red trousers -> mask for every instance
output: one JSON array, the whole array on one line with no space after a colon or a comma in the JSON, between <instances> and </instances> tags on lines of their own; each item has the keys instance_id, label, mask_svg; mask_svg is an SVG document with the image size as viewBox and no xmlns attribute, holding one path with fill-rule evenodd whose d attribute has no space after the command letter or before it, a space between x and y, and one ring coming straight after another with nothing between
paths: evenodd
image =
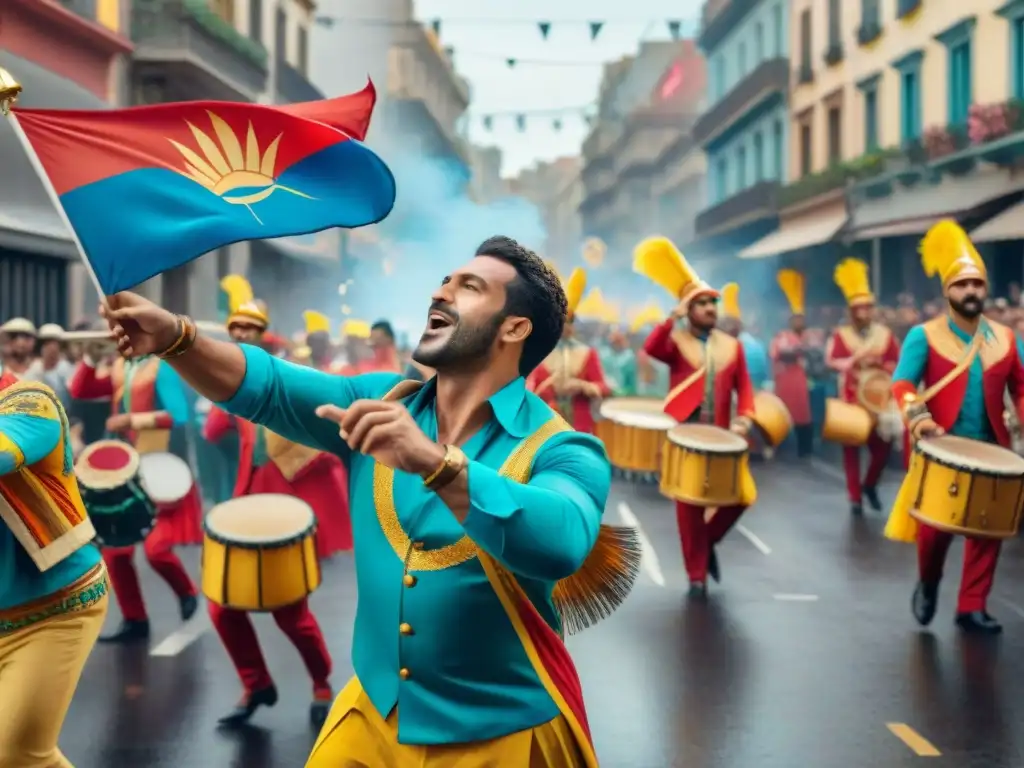
<instances>
[{"instance_id":1,"label":"red trousers","mask_svg":"<svg viewBox=\"0 0 1024 768\"><path fill-rule=\"evenodd\" d=\"M247 693L266 688L272 685L272 680L260 647L253 625L247 612L225 607L209 602L209 615L237 671ZM308 604L308 600L304 599L299 602L274 611L272 615L276 623L291 641L300 654L313 682L314 691L330 691L328 680L331 670L332 662L318 623Z\"/></svg>"},{"instance_id":2,"label":"red trousers","mask_svg":"<svg viewBox=\"0 0 1024 768\"><path fill-rule=\"evenodd\" d=\"M708 573L708 564L711 548L721 540L738 520L747 507L731 506L717 509L709 521L705 521L706 509L686 503L676 501L676 511L684 563L690 582L706 582Z\"/></svg>"},{"instance_id":3,"label":"red trousers","mask_svg":"<svg viewBox=\"0 0 1024 768\"><path fill-rule=\"evenodd\" d=\"M175 536L174 519L167 514L157 515L153 528L143 543L143 550L152 568L164 579L179 598L197 595L197 589L180 560L174 552ZM143 621L148 617L134 560L135 546L103 548L102 554L108 570L111 585L121 610L123 619L127 621Z\"/></svg>"},{"instance_id":4,"label":"red trousers","mask_svg":"<svg viewBox=\"0 0 1024 768\"><path fill-rule=\"evenodd\" d=\"M851 504L860 504L862 500L862 487L876 487L890 456L892 444L882 439L877 432L873 431L866 446L868 450L870 459L867 473L862 482L860 478L860 448L847 446L843 448L843 460L849 500Z\"/></svg>"},{"instance_id":5,"label":"red trousers","mask_svg":"<svg viewBox=\"0 0 1024 768\"><path fill-rule=\"evenodd\" d=\"M963 568L957 606L958 614L986 610L987 598L992 588L1001 545L1001 540L965 537ZM919 575L921 582L938 584L942 577L944 562L954 535L920 524L917 536Z\"/></svg>"}]
</instances>

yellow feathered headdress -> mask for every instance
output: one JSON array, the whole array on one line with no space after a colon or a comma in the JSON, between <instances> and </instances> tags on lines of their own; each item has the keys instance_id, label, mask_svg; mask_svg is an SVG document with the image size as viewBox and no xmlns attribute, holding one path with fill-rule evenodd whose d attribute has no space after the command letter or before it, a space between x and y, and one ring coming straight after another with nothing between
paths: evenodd
<instances>
[{"instance_id":1,"label":"yellow feathered headdress","mask_svg":"<svg viewBox=\"0 0 1024 768\"><path fill-rule=\"evenodd\" d=\"M657 325L665 321L666 316L662 309L656 304L652 302L646 305L633 315L631 322L630 329L631 333L637 333L639 330L648 325Z\"/></svg>"},{"instance_id":2,"label":"yellow feathered headdress","mask_svg":"<svg viewBox=\"0 0 1024 768\"><path fill-rule=\"evenodd\" d=\"M988 282L986 267L975 247L966 233L957 223L951 220L942 220L931 227L920 244L920 251L925 272L928 276L940 276L944 288L960 280L977 279Z\"/></svg>"},{"instance_id":3,"label":"yellow feathered headdress","mask_svg":"<svg viewBox=\"0 0 1024 768\"><path fill-rule=\"evenodd\" d=\"M793 315L805 315L805 276L793 269L783 269L777 273L777 283L785 295Z\"/></svg>"},{"instance_id":4,"label":"yellow feathered headdress","mask_svg":"<svg viewBox=\"0 0 1024 768\"><path fill-rule=\"evenodd\" d=\"M836 266L834 273L834 281L843 293L847 304L852 307L864 304L873 304L876 300L871 291L868 266L864 261L854 258L846 258Z\"/></svg>"},{"instance_id":5,"label":"yellow feathered headdress","mask_svg":"<svg viewBox=\"0 0 1024 768\"><path fill-rule=\"evenodd\" d=\"M563 281L563 286L566 296L568 308L568 318L571 320L574 316L579 305L586 287L586 274L582 268L576 267L572 272L567 280Z\"/></svg>"},{"instance_id":6,"label":"yellow feathered headdress","mask_svg":"<svg viewBox=\"0 0 1024 768\"><path fill-rule=\"evenodd\" d=\"M369 323L361 320L351 319L346 319L342 325L341 330L342 336L364 339L369 339L371 328Z\"/></svg>"},{"instance_id":7,"label":"yellow feathered headdress","mask_svg":"<svg viewBox=\"0 0 1024 768\"><path fill-rule=\"evenodd\" d=\"M265 304L254 299L253 293L250 283L240 275L234 274L225 276L220 282L220 288L228 298L228 318L226 324L229 328L236 323L258 326L265 330L269 325L269 318Z\"/></svg>"},{"instance_id":8,"label":"yellow feathered headdress","mask_svg":"<svg viewBox=\"0 0 1024 768\"><path fill-rule=\"evenodd\" d=\"M329 318L325 315L316 311L308 310L303 313L306 335L323 332L330 334L331 324Z\"/></svg>"},{"instance_id":9,"label":"yellow feathered headdress","mask_svg":"<svg viewBox=\"0 0 1024 768\"><path fill-rule=\"evenodd\" d=\"M581 300L576 308L575 313L578 317L589 319L602 319L606 313L607 305L600 288L594 288Z\"/></svg>"},{"instance_id":10,"label":"yellow feathered headdress","mask_svg":"<svg viewBox=\"0 0 1024 768\"><path fill-rule=\"evenodd\" d=\"M634 248L634 271L643 275L665 289L677 300L688 303L700 295L711 295L717 298L719 294L716 290L699 278L682 254L671 241L664 237L652 237L644 240Z\"/></svg>"},{"instance_id":11,"label":"yellow feathered headdress","mask_svg":"<svg viewBox=\"0 0 1024 768\"><path fill-rule=\"evenodd\" d=\"M722 303L722 313L724 317L740 320L742 315L739 303L739 295L740 289L738 283L732 282L727 284L721 289Z\"/></svg>"}]
</instances>

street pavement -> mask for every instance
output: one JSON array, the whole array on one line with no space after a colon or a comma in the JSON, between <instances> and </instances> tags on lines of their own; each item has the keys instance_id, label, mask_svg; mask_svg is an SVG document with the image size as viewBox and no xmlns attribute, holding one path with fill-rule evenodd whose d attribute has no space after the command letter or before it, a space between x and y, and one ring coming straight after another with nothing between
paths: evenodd
<instances>
[{"instance_id":1,"label":"street pavement","mask_svg":"<svg viewBox=\"0 0 1024 768\"><path fill-rule=\"evenodd\" d=\"M883 513L850 517L838 466L814 460L805 464L774 463L755 467L761 498L719 548L723 583L713 584L707 604L688 600L672 506L651 487L617 481L606 511L607 522L639 524L646 546L642 572L632 596L612 618L568 641L584 685L591 727L603 768L904 768L929 756L955 768L1010 768L1024 763L1024 671L1024 548L1017 539L1006 544L990 609L1006 626L1002 638L962 637L952 623L962 549L952 548L938 616L929 631L919 629L908 610L916 571L913 547L883 540ZM259 711L250 727L233 734L217 730L216 718L230 709L240 694L238 680L202 609L188 625L180 625L171 593L144 564L140 564L155 635L149 648L98 647L89 661L65 726L61 746L76 768L301 768L315 737L308 724L309 682L298 657L271 620L257 616L256 626L282 698L274 709ZM355 595L350 557L333 558L325 568L325 584L312 598L335 660L334 682L339 688L352 673L348 654ZM893 500L897 480L893 472L881 488L884 502ZM192 571L197 571L198 549L185 552ZM112 607L108 629L120 618Z\"/></svg>"}]
</instances>

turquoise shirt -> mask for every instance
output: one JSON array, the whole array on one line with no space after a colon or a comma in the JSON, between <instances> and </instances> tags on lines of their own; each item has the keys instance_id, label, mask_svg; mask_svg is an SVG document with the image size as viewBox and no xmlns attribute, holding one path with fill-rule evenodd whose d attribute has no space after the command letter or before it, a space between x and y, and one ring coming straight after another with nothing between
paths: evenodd
<instances>
[{"instance_id":1,"label":"turquoise shirt","mask_svg":"<svg viewBox=\"0 0 1024 768\"><path fill-rule=\"evenodd\" d=\"M766 382L770 381L771 376L770 372L771 368L768 354L764 344L755 337L745 331L741 331L737 337L743 349L747 369L754 390L762 390Z\"/></svg>"},{"instance_id":2,"label":"turquoise shirt","mask_svg":"<svg viewBox=\"0 0 1024 768\"><path fill-rule=\"evenodd\" d=\"M85 546L45 572L41 572L25 551L5 522L0 519L0 610L16 607L56 593L79 579L101 561L99 550L92 546ZM2 396L0 392L0 475L6 475L45 458L58 446L63 428L59 420L31 414L3 412ZM3 447L9 440L21 454Z\"/></svg>"},{"instance_id":3,"label":"turquoise shirt","mask_svg":"<svg viewBox=\"0 0 1024 768\"><path fill-rule=\"evenodd\" d=\"M421 542L427 553L468 537L512 572L550 626L560 627L551 600L554 583L578 570L595 543L610 484L610 468L601 443L591 436L569 431L550 437L536 457L529 485L502 478L497 470L518 444L551 418L554 412L518 378L489 399L494 418L462 447L467 456L470 510L461 525L438 496L425 489L420 477L396 471L391 489L399 526L389 525L380 489L374 489L374 459L351 451L340 437L336 425L315 415L316 406L330 403L345 408L357 399L381 399L402 377L384 372L345 378L278 360L253 346L244 347L248 370L239 391L221 407L294 441L338 455L348 465L358 594L352 650L355 673L379 713L386 718L397 705L399 739L402 744L450 744L497 737L549 722L559 710L542 685L478 560L436 564L429 569L414 570L412 583L403 582L405 549L387 538ZM437 439L434 381L404 401L416 422L430 438ZM399 633L402 623L411 626L411 634Z\"/></svg>"},{"instance_id":4,"label":"turquoise shirt","mask_svg":"<svg viewBox=\"0 0 1024 768\"><path fill-rule=\"evenodd\" d=\"M994 438L985 405L983 386L984 369L981 356L977 355L968 370L968 382L959 414L949 434L991 442ZM918 324L910 330L903 343L898 363L893 375L893 380L908 382L917 387L923 379L929 354L929 345L924 327ZM971 344L971 337L951 320L947 320L953 333L966 344ZM984 320L978 331L985 334L986 341L993 332Z\"/></svg>"},{"instance_id":5,"label":"turquoise shirt","mask_svg":"<svg viewBox=\"0 0 1024 768\"><path fill-rule=\"evenodd\" d=\"M611 390L613 395L617 397L635 395L637 390L637 367L636 354L633 350L627 349L617 350L607 345L603 345L599 351L601 363L606 382Z\"/></svg>"}]
</instances>

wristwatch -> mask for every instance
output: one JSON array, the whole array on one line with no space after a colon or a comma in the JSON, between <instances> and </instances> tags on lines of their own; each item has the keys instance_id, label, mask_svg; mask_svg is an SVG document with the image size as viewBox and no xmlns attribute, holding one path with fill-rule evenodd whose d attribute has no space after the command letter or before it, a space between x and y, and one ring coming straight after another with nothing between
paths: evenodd
<instances>
[{"instance_id":1,"label":"wristwatch","mask_svg":"<svg viewBox=\"0 0 1024 768\"><path fill-rule=\"evenodd\" d=\"M465 469L469 460L461 449L453 445L445 445L445 454L440 465L429 475L424 478L424 484L427 489L437 492L448 485Z\"/></svg>"}]
</instances>

